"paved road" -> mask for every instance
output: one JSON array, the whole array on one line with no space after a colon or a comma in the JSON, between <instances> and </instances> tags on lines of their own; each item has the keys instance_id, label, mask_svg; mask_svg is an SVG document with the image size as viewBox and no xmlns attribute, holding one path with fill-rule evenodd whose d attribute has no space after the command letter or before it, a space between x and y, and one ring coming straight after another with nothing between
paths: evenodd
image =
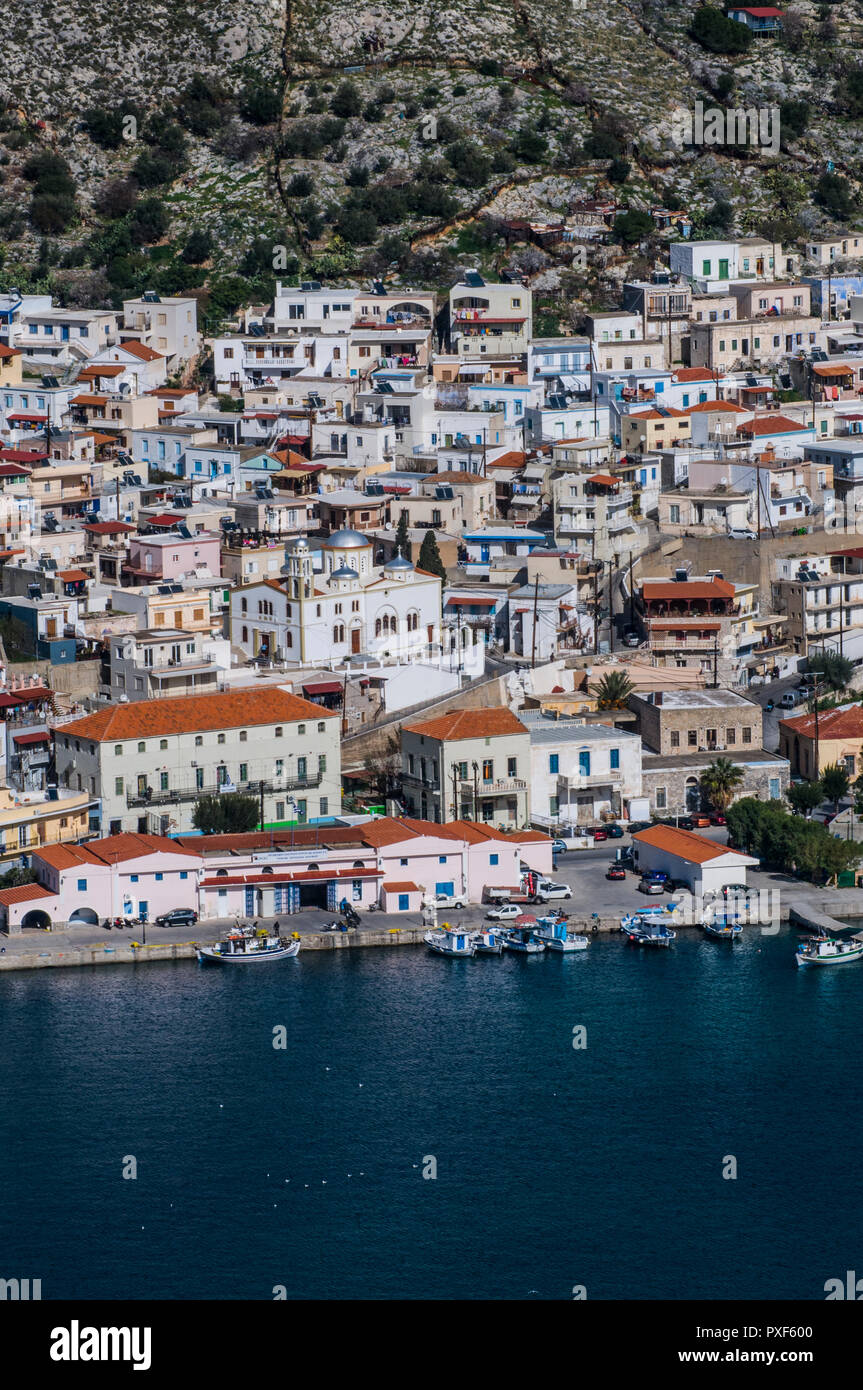
<instances>
[{"instance_id":1,"label":"paved road","mask_svg":"<svg viewBox=\"0 0 863 1390\"><path fill-rule=\"evenodd\" d=\"M768 682L762 686L749 687L746 695L763 707L772 699L775 707L773 711L763 711L763 747L771 753L779 750L779 720L793 714L805 712L806 707L804 703L794 710L784 710L779 708L779 702L783 694L788 690L796 688L801 682L800 674Z\"/></svg>"}]
</instances>

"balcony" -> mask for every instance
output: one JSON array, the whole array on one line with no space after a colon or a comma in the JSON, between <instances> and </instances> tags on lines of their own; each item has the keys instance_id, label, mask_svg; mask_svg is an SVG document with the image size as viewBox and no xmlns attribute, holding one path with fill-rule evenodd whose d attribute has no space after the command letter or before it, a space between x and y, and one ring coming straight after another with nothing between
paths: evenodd
<instances>
[{"instance_id":1,"label":"balcony","mask_svg":"<svg viewBox=\"0 0 863 1390\"><path fill-rule=\"evenodd\" d=\"M127 808L151 807L199 800L201 796L218 794L222 791L234 791L252 797L259 797L262 790L266 794L305 790L319 787L323 779L322 774L316 773L304 778L286 777L269 780L256 779L241 783L218 784L214 779L199 786L186 783L180 786L164 790L148 788L146 793L128 792L126 798Z\"/></svg>"},{"instance_id":2,"label":"balcony","mask_svg":"<svg viewBox=\"0 0 863 1390\"><path fill-rule=\"evenodd\" d=\"M567 792L571 790L591 790L607 786L618 786L624 781L624 772L621 768L599 772L584 773L579 770L568 773L559 773L557 778L558 792Z\"/></svg>"},{"instance_id":3,"label":"balcony","mask_svg":"<svg viewBox=\"0 0 863 1390\"><path fill-rule=\"evenodd\" d=\"M525 780L513 777L488 780L479 779L476 784L471 780L460 780L459 785L462 795L473 795L475 790L479 796L494 796L504 794L527 792L528 785Z\"/></svg>"}]
</instances>

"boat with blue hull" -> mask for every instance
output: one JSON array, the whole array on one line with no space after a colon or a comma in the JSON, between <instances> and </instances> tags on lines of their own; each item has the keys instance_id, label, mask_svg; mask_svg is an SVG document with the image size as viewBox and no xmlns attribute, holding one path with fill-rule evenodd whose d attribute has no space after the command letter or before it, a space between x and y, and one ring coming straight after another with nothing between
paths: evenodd
<instances>
[{"instance_id":1,"label":"boat with blue hull","mask_svg":"<svg viewBox=\"0 0 863 1390\"><path fill-rule=\"evenodd\" d=\"M676 938L677 934L661 917L654 915L631 914L623 918L620 929L632 944L648 947L669 947Z\"/></svg>"},{"instance_id":2,"label":"boat with blue hull","mask_svg":"<svg viewBox=\"0 0 863 1390\"><path fill-rule=\"evenodd\" d=\"M568 954L588 949L589 941L588 937L569 933L566 917L556 915L538 919L534 937L542 942L549 951Z\"/></svg>"},{"instance_id":3,"label":"boat with blue hull","mask_svg":"<svg viewBox=\"0 0 863 1390\"><path fill-rule=\"evenodd\" d=\"M716 914L704 918L701 924L705 935L714 940L733 942L741 940L743 933L743 927L737 917L724 914Z\"/></svg>"},{"instance_id":4,"label":"boat with blue hull","mask_svg":"<svg viewBox=\"0 0 863 1390\"><path fill-rule=\"evenodd\" d=\"M270 935L265 929L255 930L252 926L233 930L214 946L199 946L195 949L199 963L254 964L296 957L300 949L300 939L291 940L277 935Z\"/></svg>"},{"instance_id":5,"label":"boat with blue hull","mask_svg":"<svg viewBox=\"0 0 863 1390\"><path fill-rule=\"evenodd\" d=\"M474 951L476 955L492 955L501 956L504 942L504 933L491 927L473 934Z\"/></svg>"},{"instance_id":6,"label":"boat with blue hull","mask_svg":"<svg viewBox=\"0 0 863 1390\"><path fill-rule=\"evenodd\" d=\"M504 950L523 955L535 955L544 952L546 948L546 943L536 937L536 922L529 926L514 926L506 933L503 944Z\"/></svg>"}]
</instances>

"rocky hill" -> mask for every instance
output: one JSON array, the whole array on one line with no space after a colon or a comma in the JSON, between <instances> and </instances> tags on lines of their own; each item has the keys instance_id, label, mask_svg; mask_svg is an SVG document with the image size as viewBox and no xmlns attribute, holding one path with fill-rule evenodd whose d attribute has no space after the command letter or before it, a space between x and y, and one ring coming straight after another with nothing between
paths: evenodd
<instances>
[{"instance_id":1,"label":"rocky hill","mask_svg":"<svg viewBox=\"0 0 863 1390\"><path fill-rule=\"evenodd\" d=\"M615 245L592 253L586 266L501 236L501 219L559 217L579 198L611 195L633 212L659 204L689 211L698 234L764 231L789 240L854 221L860 194L859 120L863 110L863 71L858 66L863 4L799 5L788 11L784 36L729 43L722 11L685 0L487 0L480 8L457 0L349 5L342 0L157 0L142 14L104 0L33 0L9 10L0 53L0 235L5 283L48 288L70 302L104 304L145 287L197 292L213 324L244 301L267 298L276 275L395 275L432 285L450 282L460 263L519 264L548 290L548 329L580 306L612 302L615 285L633 264L649 265L661 243L635 218L621 222ZM782 149L675 144L674 115L699 101L725 108L778 108L782 115Z\"/></svg>"}]
</instances>

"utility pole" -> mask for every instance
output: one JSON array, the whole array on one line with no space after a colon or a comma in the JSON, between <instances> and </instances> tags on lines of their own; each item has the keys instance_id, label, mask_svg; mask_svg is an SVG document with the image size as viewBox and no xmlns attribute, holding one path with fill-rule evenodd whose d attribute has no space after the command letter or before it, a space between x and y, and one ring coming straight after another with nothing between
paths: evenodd
<instances>
[{"instance_id":1,"label":"utility pole","mask_svg":"<svg viewBox=\"0 0 863 1390\"><path fill-rule=\"evenodd\" d=\"M613 563L609 561L608 585L609 599L609 610L610 651L614 653L614 631L613 592Z\"/></svg>"},{"instance_id":2,"label":"utility pole","mask_svg":"<svg viewBox=\"0 0 863 1390\"><path fill-rule=\"evenodd\" d=\"M472 766L474 789L473 804L474 802L474 820L478 822L478 778L479 766L477 761L473 761Z\"/></svg>"},{"instance_id":3,"label":"utility pole","mask_svg":"<svg viewBox=\"0 0 863 1390\"><path fill-rule=\"evenodd\" d=\"M451 769L451 774L453 786L453 820L459 820L458 787L458 781L459 769L458 764L453 763Z\"/></svg>"},{"instance_id":4,"label":"utility pole","mask_svg":"<svg viewBox=\"0 0 863 1390\"><path fill-rule=\"evenodd\" d=\"M262 778L259 783L260 803L260 826L262 832L264 829L264 792L265 784Z\"/></svg>"},{"instance_id":5,"label":"utility pole","mask_svg":"<svg viewBox=\"0 0 863 1390\"><path fill-rule=\"evenodd\" d=\"M536 646L538 615L538 598L539 574L537 573L535 580L535 585L533 615L532 640L531 667L535 669L536 661Z\"/></svg>"},{"instance_id":6,"label":"utility pole","mask_svg":"<svg viewBox=\"0 0 863 1390\"><path fill-rule=\"evenodd\" d=\"M347 699L348 675L347 671L344 678L343 691L343 700L341 725L342 737L346 737L347 727Z\"/></svg>"},{"instance_id":7,"label":"utility pole","mask_svg":"<svg viewBox=\"0 0 863 1390\"><path fill-rule=\"evenodd\" d=\"M713 663L713 689L718 688L718 636L714 636Z\"/></svg>"},{"instance_id":8,"label":"utility pole","mask_svg":"<svg viewBox=\"0 0 863 1390\"><path fill-rule=\"evenodd\" d=\"M598 582L598 572L597 563L594 559L593 566L594 611L594 653L598 656L599 605Z\"/></svg>"}]
</instances>

